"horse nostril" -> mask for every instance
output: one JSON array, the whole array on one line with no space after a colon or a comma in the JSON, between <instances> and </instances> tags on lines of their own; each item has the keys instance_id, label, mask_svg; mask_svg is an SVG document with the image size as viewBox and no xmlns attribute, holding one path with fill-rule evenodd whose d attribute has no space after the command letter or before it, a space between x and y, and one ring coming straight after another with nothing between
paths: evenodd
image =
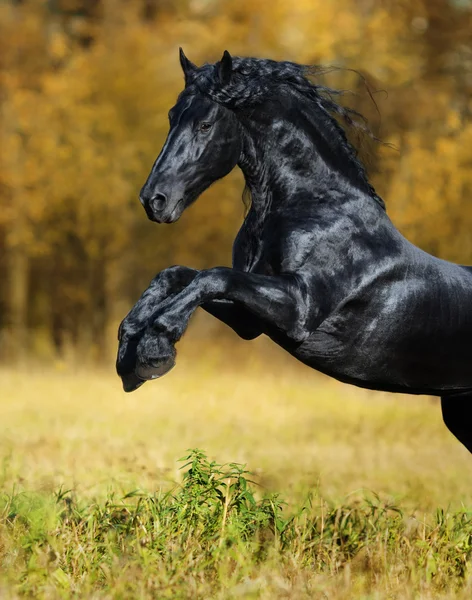
<instances>
[{"instance_id":1,"label":"horse nostril","mask_svg":"<svg viewBox=\"0 0 472 600\"><path fill-rule=\"evenodd\" d=\"M165 206L167 202L167 197L165 194L161 193L155 193L151 199L151 203L150 201L151 206L154 211L158 211L162 210Z\"/></svg>"}]
</instances>

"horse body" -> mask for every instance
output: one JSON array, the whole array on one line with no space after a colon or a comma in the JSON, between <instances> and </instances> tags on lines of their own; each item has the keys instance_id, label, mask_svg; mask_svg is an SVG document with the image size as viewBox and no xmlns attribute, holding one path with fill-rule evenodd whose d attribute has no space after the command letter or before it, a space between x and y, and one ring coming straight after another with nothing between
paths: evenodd
<instances>
[{"instance_id":1,"label":"horse body","mask_svg":"<svg viewBox=\"0 0 472 600\"><path fill-rule=\"evenodd\" d=\"M235 242L233 268L265 275L296 274L304 280L314 301L307 312L307 328L312 332L299 344L267 323L264 332L298 359L312 367L345 382L368 388L407 393L440 395L472 389L472 273L465 268L431 256L408 242L393 225L382 207L363 191L351 186L343 177L333 177L309 142L297 143L297 153L287 154L285 141L306 133L306 125L295 133L293 124L285 119L262 132L249 130L253 136L263 135L262 157L255 154L250 162L254 172L277 172L275 183L254 182L251 172L245 174L254 201ZM264 155L264 148L270 148L269 156Z\"/></svg>"},{"instance_id":2,"label":"horse body","mask_svg":"<svg viewBox=\"0 0 472 600\"><path fill-rule=\"evenodd\" d=\"M321 310L319 301L308 316L311 333L301 344L294 345L292 340L268 325L264 332L304 363L342 381L370 388L407 393L440 395L456 391L472 390L472 273L465 268L430 256L411 244L399 234L381 208L368 203L367 215L362 218L352 202L354 219L343 204L341 217L335 220L341 237L334 242L333 235L314 208L303 220L303 230L296 229L288 214L267 215L263 228L257 228L250 237L251 221L258 222L250 212L236 242L234 252L234 267L245 271L269 275L296 273L308 282L311 293L323 296L324 306ZM370 223L369 234L363 229Z\"/></svg>"},{"instance_id":3,"label":"horse body","mask_svg":"<svg viewBox=\"0 0 472 600\"><path fill-rule=\"evenodd\" d=\"M296 356L311 366L342 381L364 387L383 391L444 396L472 390L472 348L470 342L472 331L472 276L453 265L436 264L412 253L405 252L383 268L375 271L326 318L312 335L295 352Z\"/></svg>"},{"instance_id":4,"label":"horse body","mask_svg":"<svg viewBox=\"0 0 472 600\"><path fill-rule=\"evenodd\" d=\"M349 120L349 112L322 95L323 89L308 82L300 65L253 59L234 59L226 53L221 62L198 69L181 55L187 86L171 113L171 133L139 196L150 219L160 222L173 222L214 180L224 176L237 164L243 171L252 204L233 246L233 268L217 267L203 271L174 266L159 273L120 326L120 343L117 366L127 392L168 371L175 364L175 344L184 333L191 315L200 306L230 326L247 340L264 333L303 363L345 382L377 390L441 396L444 419L451 432L472 452L472 270L431 256L411 244L394 227L339 124L329 114L334 111Z\"/></svg>"}]
</instances>

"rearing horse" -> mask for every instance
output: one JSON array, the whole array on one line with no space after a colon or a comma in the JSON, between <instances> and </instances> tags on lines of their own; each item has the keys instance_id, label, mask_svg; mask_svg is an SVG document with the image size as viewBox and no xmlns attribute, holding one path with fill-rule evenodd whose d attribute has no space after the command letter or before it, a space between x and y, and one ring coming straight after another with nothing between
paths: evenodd
<instances>
[{"instance_id":1,"label":"rearing horse","mask_svg":"<svg viewBox=\"0 0 472 600\"><path fill-rule=\"evenodd\" d=\"M289 62L233 57L226 51L219 62L198 68L180 52L186 87L169 113L170 133L139 196L149 218L158 223L174 223L205 189L238 165L242 171L253 202L233 245L233 268L217 267L200 271L178 265L159 272L120 326L117 368L126 391L132 391L145 381L163 375L175 364L175 343L183 336L191 315L200 306L231 327L241 338L252 339L264 333L300 361L343 382L375 390L441 396L444 421L453 434L472 452L472 269L435 258L409 243L387 217L384 204L369 183L364 169L333 113L350 121L350 111L333 102L332 91L308 81L306 67Z\"/></svg>"}]
</instances>

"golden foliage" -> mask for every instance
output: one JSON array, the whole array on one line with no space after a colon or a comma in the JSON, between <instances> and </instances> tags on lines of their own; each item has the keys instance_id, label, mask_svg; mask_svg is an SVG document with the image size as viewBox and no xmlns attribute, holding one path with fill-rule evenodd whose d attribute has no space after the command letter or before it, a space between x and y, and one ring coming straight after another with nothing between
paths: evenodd
<instances>
[{"instance_id":1,"label":"golden foliage","mask_svg":"<svg viewBox=\"0 0 472 600\"><path fill-rule=\"evenodd\" d=\"M390 93L375 96L382 118L381 137L398 148L376 146L374 183L385 198L393 220L413 242L434 253L463 263L472 262L471 126L472 50L469 33L472 20L472 5L441 0L408 2L360 0L300 0L295 3L284 0L184 0L167 2L108 0L47 3L39 0L0 3L0 90L2 105L0 184L0 266L9 284L0 289L0 328L28 317L29 327L50 329L58 349L65 334L75 340L88 315L101 305L102 327L121 312L120 300L130 304L156 271L175 262L199 267L229 262L231 241L242 218L242 179L237 173L211 188L176 226L158 228L147 222L136 197L167 133L167 113L183 84L176 52L181 44L195 63L217 59L225 47L235 54L263 56L358 69L369 83ZM364 86L350 70L333 73L334 85L360 92ZM349 99L375 123L379 117L369 100L356 95Z\"/></svg>"}]
</instances>

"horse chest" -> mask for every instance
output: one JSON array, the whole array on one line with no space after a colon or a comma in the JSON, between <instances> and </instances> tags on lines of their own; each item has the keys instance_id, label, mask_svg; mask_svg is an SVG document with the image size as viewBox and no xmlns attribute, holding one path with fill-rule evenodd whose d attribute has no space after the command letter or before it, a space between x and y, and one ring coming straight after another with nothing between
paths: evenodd
<instances>
[{"instance_id":1,"label":"horse chest","mask_svg":"<svg viewBox=\"0 0 472 600\"><path fill-rule=\"evenodd\" d=\"M238 235L233 250L233 260L235 268L250 272L268 275L275 275L281 272L281 267L283 260L283 256L282 247L280 241L274 233L274 227L266 220L262 222L250 224L245 224Z\"/></svg>"},{"instance_id":2,"label":"horse chest","mask_svg":"<svg viewBox=\"0 0 472 600\"><path fill-rule=\"evenodd\" d=\"M244 249L243 262L241 266L243 271L270 275L275 273L268 259L268 252L262 240L254 236L251 239L249 244Z\"/></svg>"}]
</instances>

